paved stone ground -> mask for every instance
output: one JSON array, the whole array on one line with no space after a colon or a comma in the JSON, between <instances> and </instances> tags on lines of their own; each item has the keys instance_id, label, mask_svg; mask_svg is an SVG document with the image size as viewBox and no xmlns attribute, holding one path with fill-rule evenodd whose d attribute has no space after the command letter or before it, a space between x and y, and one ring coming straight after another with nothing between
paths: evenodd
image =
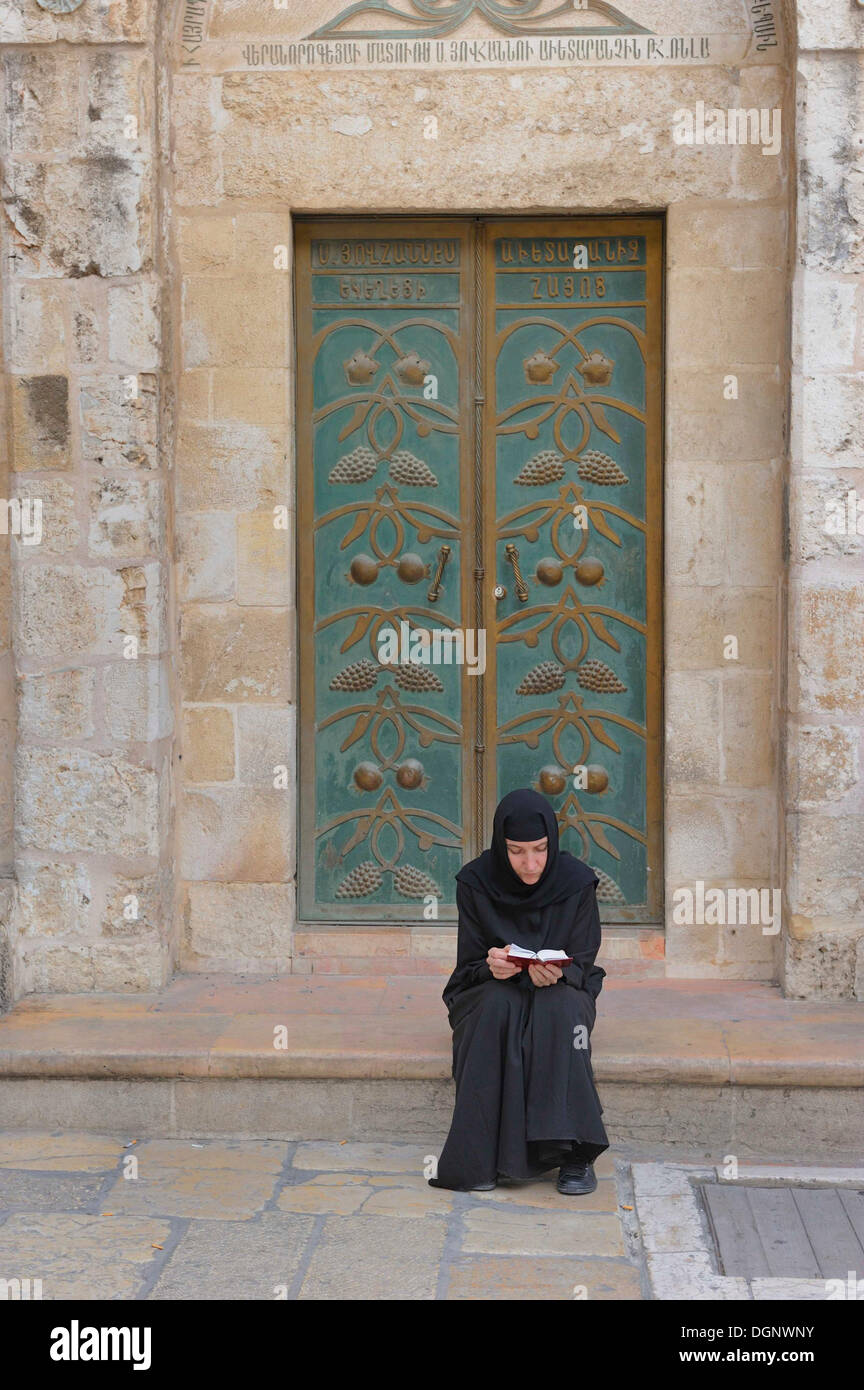
<instances>
[{"instance_id":1,"label":"paved stone ground","mask_svg":"<svg viewBox=\"0 0 864 1390\"><path fill-rule=\"evenodd\" d=\"M731 1278L718 1275L707 1220L696 1199L695 1183L723 1178L720 1168L656 1153L610 1149L595 1164L599 1187L587 1196L566 1198L556 1192L554 1170L538 1182L506 1184L489 1193L454 1193L428 1187L424 1174L441 1145L326 1141L135 1139L117 1135L6 1130L0 1137L0 1280L41 1280L42 1299L153 1300L399 1299L420 1300L811 1300L827 1298L825 1280ZM862 1186L864 1168L778 1167L741 1165L738 1180Z\"/></svg>"},{"instance_id":2,"label":"paved stone ground","mask_svg":"<svg viewBox=\"0 0 864 1390\"><path fill-rule=\"evenodd\" d=\"M428 1187L423 1166L438 1147L412 1144L149 1139L138 1142L114 1135L6 1132L0 1136L0 1279L42 1279L42 1299L405 1299L434 1300L545 1299L638 1300L647 1293L626 1199L627 1167L609 1151L596 1163L598 1189L584 1197L564 1197L556 1192L554 1171L538 1182L501 1186L491 1193L461 1194Z\"/></svg>"}]
</instances>

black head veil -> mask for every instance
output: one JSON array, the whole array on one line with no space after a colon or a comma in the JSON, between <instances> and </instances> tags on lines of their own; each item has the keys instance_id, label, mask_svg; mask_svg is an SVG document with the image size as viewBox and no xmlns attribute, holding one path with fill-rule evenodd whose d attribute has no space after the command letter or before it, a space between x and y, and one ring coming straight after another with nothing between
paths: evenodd
<instances>
[{"instance_id":1,"label":"black head veil","mask_svg":"<svg viewBox=\"0 0 864 1390\"><path fill-rule=\"evenodd\" d=\"M485 894L497 905L508 910L508 915L527 913L562 900L583 889L597 878L594 870L570 853L559 849L558 823L553 808L546 798L530 788L520 788L506 794L499 803L494 815L491 847L459 870L456 879ZM547 861L541 876L535 884L527 884L517 875L510 862L506 847L506 839L525 841L540 840L544 835L548 837Z\"/></svg>"}]
</instances>

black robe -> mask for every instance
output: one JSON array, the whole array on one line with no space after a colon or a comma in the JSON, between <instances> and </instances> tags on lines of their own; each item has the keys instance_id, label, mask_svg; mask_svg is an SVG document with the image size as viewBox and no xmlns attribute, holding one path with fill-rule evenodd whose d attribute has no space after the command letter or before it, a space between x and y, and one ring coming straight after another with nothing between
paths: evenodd
<instances>
[{"instance_id":1,"label":"black robe","mask_svg":"<svg viewBox=\"0 0 864 1390\"><path fill-rule=\"evenodd\" d=\"M593 876L588 884L564 899L528 913L514 914L482 892L457 880L458 935L457 964L442 993L452 1031L455 1104L451 1127L430 1185L460 1190L495 1181L501 1176L529 1180L571 1159L592 1161L609 1146L591 1065L590 1035L596 1016L596 1001L606 972L594 963L602 938L596 895L597 879ZM505 980L495 980L485 959L490 947L506 947L512 943L534 950L563 948L574 960L553 985L535 987L526 969Z\"/></svg>"}]
</instances>

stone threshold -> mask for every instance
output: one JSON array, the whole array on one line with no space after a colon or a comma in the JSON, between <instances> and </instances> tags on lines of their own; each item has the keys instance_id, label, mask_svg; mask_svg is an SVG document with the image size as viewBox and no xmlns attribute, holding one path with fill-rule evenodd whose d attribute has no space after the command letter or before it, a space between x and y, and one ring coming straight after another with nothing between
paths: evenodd
<instances>
[{"instance_id":1,"label":"stone threshold","mask_svg":"<svg viewBox=\"0 0 864 1390\"><path fill-rule=\"evenodd\" d=\"M307 1079L396 1079L451 1080L451 1042L440 978L424 976L282 976L270 978L216 974L178 975L159 992L25 996L0 1018L0 1078ZM622 979L606 980L592 1037L592 1059L597 1083L717 1087L856 1088L864 1087L864 1012L854 1001L785 1000L776 986L755 982Z\"/></svg>"}]
</instances>

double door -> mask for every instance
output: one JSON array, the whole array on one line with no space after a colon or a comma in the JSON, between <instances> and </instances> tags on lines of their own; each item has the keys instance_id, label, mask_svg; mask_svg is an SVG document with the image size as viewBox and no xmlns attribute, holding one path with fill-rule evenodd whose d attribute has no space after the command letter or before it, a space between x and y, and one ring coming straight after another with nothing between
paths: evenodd
<instances>
[{"instance_id":1,"label":"double door","mask_svg":"<svg viewBox=\"0 0 864 1390\"><path fill-rule=\"evenodd\" d=\"M297 221L295 252L299 698L298 741L299 921L425 924L454 921L455 871L489 843L494 805L512 787L535 786L557 811L562 846L596 869L602 919L609 924L659 922L660 892L662 226L661 219L382 219Z\"/></svg>"}]
</instances>

